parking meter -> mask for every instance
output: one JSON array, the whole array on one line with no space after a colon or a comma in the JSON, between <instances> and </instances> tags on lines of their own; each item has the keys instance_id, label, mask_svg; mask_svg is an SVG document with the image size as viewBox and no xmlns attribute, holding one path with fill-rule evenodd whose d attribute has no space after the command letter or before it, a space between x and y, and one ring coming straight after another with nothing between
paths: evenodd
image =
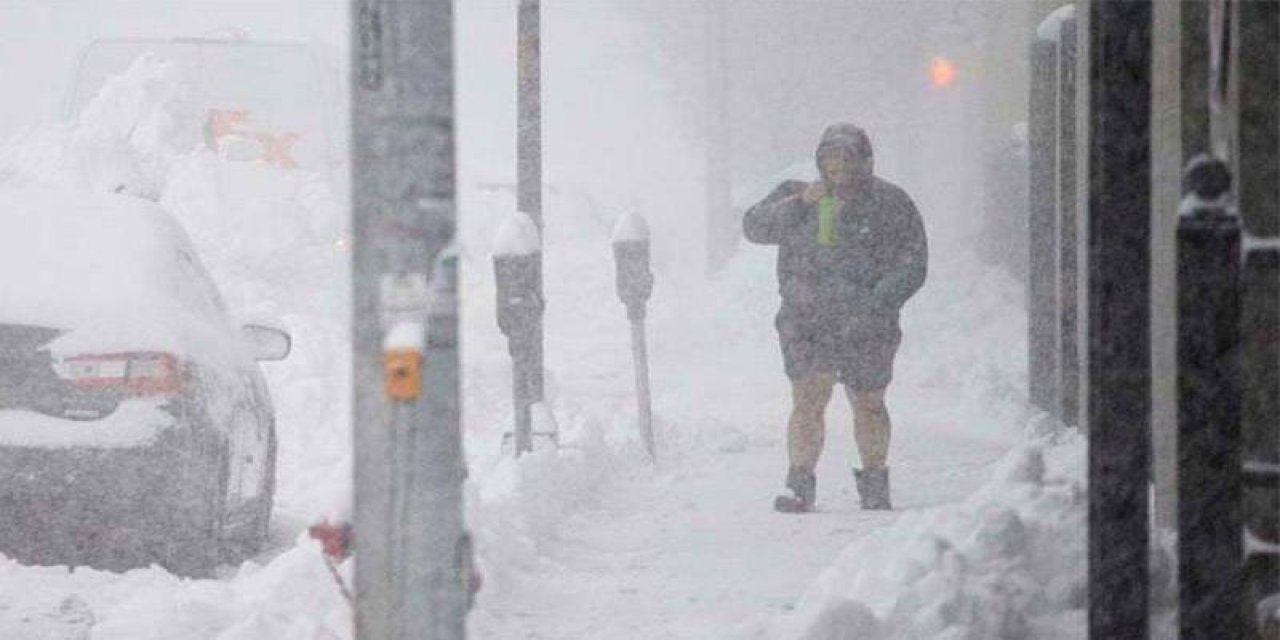
<instances>
[{"instance_id":1,"label":"parking meter","mask_svg":"<svg viewBox=\"0 0 1280 640\"><path fill-rule=\"evenodd\" d=\"M539 253L524 255L494 255L494 262L497 299L497 316L499 328L511 340L519 339L532 330L542 315L545 306L539 289L541 277L541 262Z\"/></svg>"},{"instance_id":2,"label":"parking meter","mask_svg":"<svg viewBox=\"0 0 1280 640\"><path fill-rule=\"evenodd\" d=\"M496 288L496 302L497 318L500 329L509 339L514 341L522 337L534 328L541 317L544 307L541 291L541 244L537 228L526 214L517 212L501 226L496 240L493 258Z\"/></svg>"},{"instance_id":3,"label":"parking meter","mask_svg":"<svg viewBox=\"0 0 1280 640\"><path fill-rule=\"evenodd\" d=\"M644 322L647 304L652 292L654 281L650 268L650 236L647 224L638 214L632 213L621 218L615 227L612 240L616 271L616 287L619 298L626 308L631 327L640 431L651 460L656 461L656 446L653 432L647 352L647 342Z\"/></svg>"},{"instance_id":4,"label":"parking meter","mask_svg":"<svg viewBox=\"0 0 1280 640\"><path fill-rule=\"evenodd\" d=\"M532 405L541 400L540 371L536 371L539 353L542 317L545 306L542 294L541 243L537 227L528 215L516 211L500 228L495 245L494 260L497 320L500 329L507 338L513 366L513 395L514 399L516 456L532 450Z\"/></svg>"},{"instance_id":5,"label":"parking meter","mask_svg":"<svg viewBox=\"0 0 1280 640\"><path fill-rule=\"evenodd\" d=\"M637 214L632 213L621 219L615 228L613 239L613 249L616 267L616 287L619 298L626 307L629 319L633 322L644 320L645 309L653 289L653 278L650 268L650 242L648 226L644 219Z\"/></svg>"}]
</instances>

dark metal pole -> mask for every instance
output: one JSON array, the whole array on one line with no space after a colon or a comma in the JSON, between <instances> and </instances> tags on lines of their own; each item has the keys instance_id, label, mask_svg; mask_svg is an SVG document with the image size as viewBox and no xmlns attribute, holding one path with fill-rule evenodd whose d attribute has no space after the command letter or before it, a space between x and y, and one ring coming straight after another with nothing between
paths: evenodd
<instances>
[{"instance_id":1,"label":"dark metal pole","mask_svg":"<svg viewBox=\"0 0 1280 640\"><path fill-rule=\"evenodd\" d=\"M1272 0L1258 0L1238 4L1240 44L1238 63L1240 208L1245 229L1252 237L1271 238L1280 237L1280 98L1280 4ZM1275 249L1262 249L1248 252L1245 259L1243 302L1244 357L1243 435L1250 462L1280 464L1280 276ZM1280 493L1257 487L1247 492L1247 520L1253 533L1271 542L1280 542ZM1273 590L1280 589L1280 577L1272 576L1266 585Z\"/></svg>"},{"instance_id":2,"label":"dark metal pole","mask_svg":"<svg viewBox=\"0 0 1280 640\"><path fill-rule=\"evenodd\" d=\"M1241 374L1243 379L1241 429L1244 464L1275 469L1280 463L1277 405L1280 398L1280 382L1277 378L1277 367L1280 363L1280 331L1277 327L1277 315L1280 311L1280 248L1272 237L1272 246L1250 248L1247 239L1242 278L1242 333ZM1280 492L1273 477L1271 481L1248 483L1244 489L1243 522L1250 536L1269 545L1280 544ZM1262 599L1280 592L1280 557L1274 551L1248 557L1247 586L1254 606ZM1272 620L1269 634L1260 630L1258 638L1275 638L1278 621Z\"/></svg>"},{"instance_id":3,"label":"dark metal pole","mask_svg":"<svg viewBox=\"0 0 1280 640\"><path fill-rule=\"evenodd\" d=\"M1210 640L1246 637L1241 574L1243 556L1242 538L1239 339L1241 230L1239 218L1227 207L1230 171L1224 162L1201 155L1187 168L1187 193L1178 227L1178 540L1181 640Z\"/></svg>"},{"instance_id":4,"label":"dark metal pole","mask_svg":"<svg viewBox=\"0 0 1280 640\"><path fill-rule=\"evenodd\" d=\"M1197 1L1179 3L1180 19L1180 37L1181 129L1182 165L1188 163L1192 158L1211 151L1209 103L1209 3Z\"/></svg>"},{"instance_id":5,"label":"dark metal pole","mask_svg":"<svg viewBox=\"0 0 1280 640\"><path fill-rule=\"evenodd\" d=\"M1088 236L1088 342L1089 518L1089 635L1091 639L1148 638L1149 534L1148 484L1151 470L1150 280L1150 199L1151 185L1150 138L1152 5L1149 1L1114 2L1099 0L1089 5L1089 76L1090 88Z\"/></svg>"},{"instance_id":6,"label":"dark metal pole","mask_svg":"<svg viewBox=\"0 0 1280 640\"><path fill-rule=\"evenodd\" d=\"M1057 311L1056 302L1056 209L1055 205L1056 173L1055 115L1056 111L1055 87L1057 50L1055 42L1035 39L1031 46L1031 83L1028 132L1029 140L1029 205L1028 322L1029 394L1031 403L1041 409L1056 412L1058 394L1056 380Z\"/></svg>"},{"instance_id":7,"label":"dark metal pole","mask_svg":"<svg viewBox=\"0 0 1280 640\"><path fill-rule=\"evenodd\" d=\"M528 215L542 233L544 227L542 204L542 144L540 30L540 0L520 0L518 11L518 117L517 172L518 210ZM516 455L532 450L532 430L531 405L544 400L544 332L543 315L540 311L536 318L531 319L531 334L524 347L527 353L513 354L515 360L516 432ZM538 253L537 286L538 298L545 302L542 262L542 253Z\"/></svg>"},{"instance_id":8,"label":"dark metal pole","mask_svg":"<svg viewBox=\"0 0 1280 640\"><path fill-rule=\"evenodd\" d=\"M1058 47L1058 69L1057 76L1058 98L1058 154L1057 158L1059 223L1058 228L1058 258L1057 273L1059 280L1058 306L1059 310L1059 362L1060 408L1062 422L1070 427L1079 425L1080 410L1079 393L1080 362L1077 334L1079 312L1077 302L1078 285L1077 236L1076 104L1077 90L1077 21L1074 16L1063 20Z\"/></svg>"},{"instance_id":9,"label":"dark metal pole","mask_svg":"<svg viewBox=\"0 0 1280 640\"><path fill-rule=\"evenodd\" d=\"M518 11L518 88L518 139L517 154L518 210L530 216L539 229L543 228L542 207L542 150L540 28L540 0L520 0Z\"/></svg>"},{"instance_id":10,"label":"dark metal pole","mask_svg":"<svg viewBox=\"0 0 1280 640\"><path fill-rule=\"evenodd\" d=\"M357 637L364 639L463 639L471 583L470 542L464 529L462 487L464 474L460 422L456 257L445 250L455 234L455 212L452 0L354 0L352 55L353 372Z\"/></svg>"}]
</instances>

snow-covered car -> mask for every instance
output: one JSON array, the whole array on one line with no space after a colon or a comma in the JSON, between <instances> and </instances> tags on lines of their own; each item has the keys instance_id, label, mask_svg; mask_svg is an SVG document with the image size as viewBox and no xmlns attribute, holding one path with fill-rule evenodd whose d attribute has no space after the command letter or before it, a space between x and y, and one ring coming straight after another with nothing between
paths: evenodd
<instances>
[{"instance_id":1,"label":"snow-covered car","mask_svg":"<svg viewBox=\"0 0 1280 640\"><path fill-rule=\"evenodd\" d=\"M276 438L271 400L258 361L284 359L290 350L290 335L265 323L235 327L219 293L177 221L155 202L124 195L84 193L25 187L0 187L0 552L27 563L81 565L115 570L154 562L183 575L206 575L220 562L255 552L265 542L273 504Z\"/></svg>"}]
</instances>

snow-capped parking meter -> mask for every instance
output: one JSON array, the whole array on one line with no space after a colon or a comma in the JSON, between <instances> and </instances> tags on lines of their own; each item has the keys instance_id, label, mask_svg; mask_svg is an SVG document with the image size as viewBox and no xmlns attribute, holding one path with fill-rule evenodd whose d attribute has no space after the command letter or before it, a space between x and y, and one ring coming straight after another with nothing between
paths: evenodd
<instances>
[{"instance_id":1,"label":"snow-capped parking meter","mask_svg":"<svg viewBox=\"0 0 1280 640\"><path fill-rule=\"evenodd\" d=\"M615 259L617 295L626 308L631 325L633 353L635 368L640 431L650 458L656 462L656 451L652 423L645 324L646 306L652 292L654 281L650 268L650 235L647 223L639 214L631 213L622 217L615 226L612 239L613 251Z\"/></svg>"},{"instance_id":2,"label":"snow-capped parking meter","mask_svg":"<svg viewBox=\"0 0 1280 640\"><path fill-rule=\"evenodd\" d=\"M538 228L527 214L516 212L501 227L496 239L493 259L495 272L497 318L499 327L508 340L509 350L513 363L513 387L515 422L515 451L517 456L532 450L532 406L541 400L536 378L537 352L541 347L538 339L545 305L541 290L541 242Z\"/></svg>"},{"instance_id":3,"label":"snow-capped parking meter","mask_svg":"<svg viewBox=\"0 0 1280 640\"><path fill-rule=\"evenodd\" d=\"M523 255L508 254L494 256L495 277L497 290L497 309L498 323L502 333L512 340L522 337L533 329L542 316L544 305L541 295L538 290L540 263L537 254Z\"/></svg>"},{"instance_id":4,"label":"snow-capped parking meter","mask_svg":"<svg viewBox=\"0 0 1280 640\"><path fill-rule=\"evenodd\" d=\"M637 214L632 213L621 218L615 227L612 241L616 267L616 284L618 297L626 307L629 319L634 322L643 320L645 316L645 308L652 292L653 278L650 268L650 241L648 227L644 219Z\"/></svg>"}]
</instances>

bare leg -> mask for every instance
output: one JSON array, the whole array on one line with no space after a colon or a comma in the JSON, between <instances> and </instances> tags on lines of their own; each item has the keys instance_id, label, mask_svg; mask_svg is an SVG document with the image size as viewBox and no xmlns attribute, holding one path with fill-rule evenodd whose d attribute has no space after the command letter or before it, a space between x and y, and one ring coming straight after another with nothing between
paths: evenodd
<instances>
[{"instance_id":1,"label":"bare leg","mask_svg":"<svg viewBox=\"0 0 1280 640\"><path fill-rule=\"evenodd\" d=\"M823 448L825 437L825 412L833 392L834 378L833 374L817 374L803 379L792 381L793 407L788 426L788 449L791 467L813 471Z\"/></svg>"},{"instance_id":2,"label":"bare leg","mask_svg":"<svg viewBox=\"0 0 1280 640\"><path fill-rule=\"evenodd\" d=\"M855 429L855 438L864 470L876 470L886 467L892 429L890 417L884 400L885 390L855 392L846 388L846 392L854 411Z\"/></svg>"}]
</instances>

